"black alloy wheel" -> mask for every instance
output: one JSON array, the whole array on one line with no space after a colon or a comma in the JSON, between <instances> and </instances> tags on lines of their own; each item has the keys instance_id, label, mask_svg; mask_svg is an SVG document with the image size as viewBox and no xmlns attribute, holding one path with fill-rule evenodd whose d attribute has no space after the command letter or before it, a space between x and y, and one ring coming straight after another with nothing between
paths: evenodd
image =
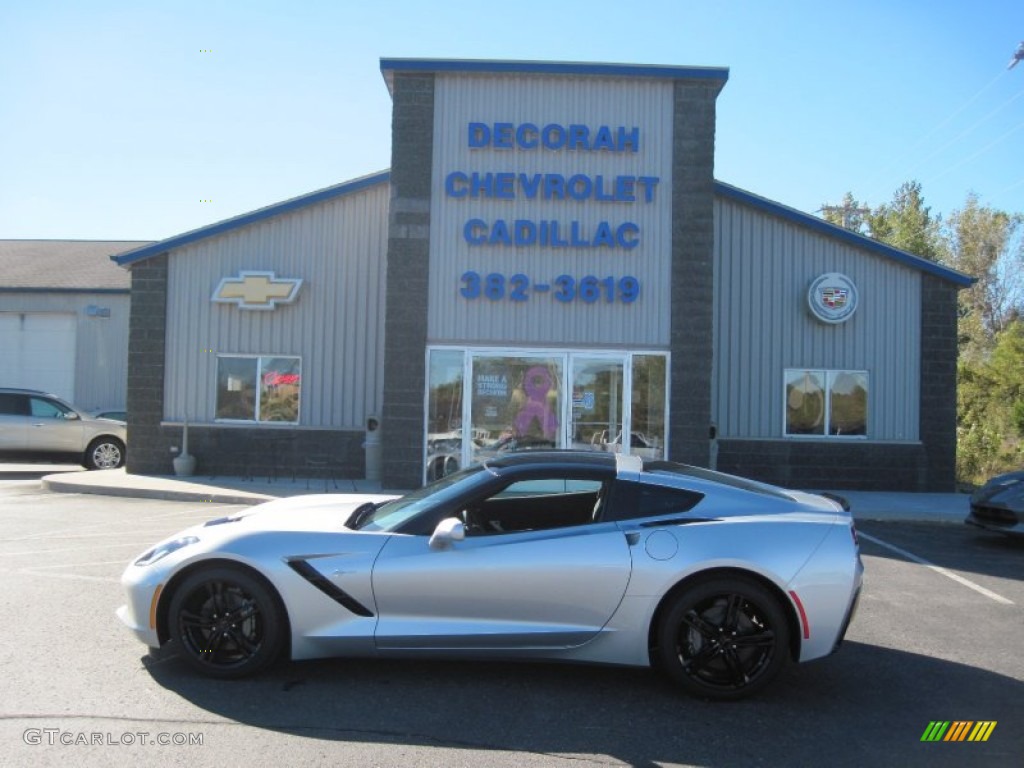
<instances>
[{"instance_id":1,"label":"black alloy wheel","mask_svg":"<svg viewBox=\"0 0 1024 768\"><path fill-rule=\"evenodd\" d=\"M760 691L774 679L788 660L790 632L786 617L777 598L757 582L740 575L698 582L688 587L677 596L664 615L658 630L657 659L672 679L693 695L706 698L729 700L740 699Z\"/></svg>"},{"instance_id":2,"label":"black alloy wheel","mask_svg":"<svg viewBox=\"0 0 1024 768\"><path fill-rule=\"evenodd\" d=\"M259 672L277 660L285 645L285 615L276 594L260 578L241 568L225 567L211 567L191 574L175 591L169 609L171 634L184 658L190 665L204 674L220 678L239 678Z\"/></svg>"}]
</instances>

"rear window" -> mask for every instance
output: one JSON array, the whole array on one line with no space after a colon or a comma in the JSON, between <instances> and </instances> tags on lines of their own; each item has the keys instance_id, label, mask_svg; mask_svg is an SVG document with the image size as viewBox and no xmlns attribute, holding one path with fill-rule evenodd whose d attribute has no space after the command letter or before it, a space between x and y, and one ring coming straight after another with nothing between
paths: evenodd
<instances>
[{"instance_id":1,"label":"rear window","mask_svg":"<svg viewBox=\"0 0 1024 768\"><path fill-rule=\"evenodd\" d=\"M622 520L646 517L677 515L685 513L692 509L704 498L702 494L688 490L622 480L617 480L614 486L606 520Z\"/></svg>"},{"instance_id":2,"label":"rear window","mask_svg":"<svg viewBox=\"0 0 1024 768\"><path fill-rule=\"evenodd\" d=\"M781 499L792 500L782 490L766 484L743 478L702 468L665 461L645 462L644 471L652 474L679 477L687 477L712 482L741 490Z\"/></svg>"},{"instance_id":3,"label":"rear window","mask_svg":"<svg viewBox=\"0 0 1024 768\"><path fill-rule=\"evenodd\" d=\"M28 398L26 395L10 393L0 393L0 415L29 415Z\"/></svg>"}]
</instances>

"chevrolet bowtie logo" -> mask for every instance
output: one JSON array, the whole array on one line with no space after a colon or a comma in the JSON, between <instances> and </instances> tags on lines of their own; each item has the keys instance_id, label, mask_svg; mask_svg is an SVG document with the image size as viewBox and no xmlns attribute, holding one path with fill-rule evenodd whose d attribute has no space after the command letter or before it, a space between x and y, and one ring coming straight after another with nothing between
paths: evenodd
<instances>
[{"instance_id":1,"label":"chevrolet bowtie logo","mask_svg":"<svg viewBox=\"0 0 1024 768\"><path fill-rule=\"evenodd\" d=\"M274 310L279 303L290 303L295 300L303 281L298 278L277 278L273 272L242 271L238 277L222 278L212 297L212 301L223 303L235 303L240 309L263 310Z\"/></svg>"}]
</instances>

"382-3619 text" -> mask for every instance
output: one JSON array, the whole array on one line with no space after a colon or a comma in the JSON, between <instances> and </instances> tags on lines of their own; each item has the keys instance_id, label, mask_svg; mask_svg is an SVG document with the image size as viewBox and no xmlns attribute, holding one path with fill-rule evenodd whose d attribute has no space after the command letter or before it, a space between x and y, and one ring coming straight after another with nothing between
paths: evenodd
<instances>
[{"instance_id":1,"label":"382-3619 text","mask_svg":"<svg viewBox=\"0 0 1024 768\"><path fill-rule=\"evenodd\" d=\"M473 270L462 273L460 294L469 301L483 298L493 301L509 300L515 302L526 302L534 295L550 294L555 300L565 303L580 301L590 304L602 301L606 303L620 302L628 304L636 301L640 295L640 282L636 277L627 275L619 278L612 276L600 277L588 275L579 279L563 274L547 282L538 282L521 273L509 276L499 273L481 274Z\"/></svg>"}]
</instances>

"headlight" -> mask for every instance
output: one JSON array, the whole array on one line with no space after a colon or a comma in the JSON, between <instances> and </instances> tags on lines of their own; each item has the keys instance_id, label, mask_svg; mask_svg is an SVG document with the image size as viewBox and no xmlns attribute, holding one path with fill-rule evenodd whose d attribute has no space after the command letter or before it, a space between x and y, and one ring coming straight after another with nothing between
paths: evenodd
<instances>
[{"instance_id":1,"label":"headlight","mask_svg":"<svg viewBox=\"0 0 1024 768\"><path fill-rule=\"evenodd\" d=\"M150 550L138 558L133 564L137 566L146 566L151 565L168 555L186 546L198 543L199 539L194 536L187 536L163 543Z\"/></svg>"}]
</instances>

